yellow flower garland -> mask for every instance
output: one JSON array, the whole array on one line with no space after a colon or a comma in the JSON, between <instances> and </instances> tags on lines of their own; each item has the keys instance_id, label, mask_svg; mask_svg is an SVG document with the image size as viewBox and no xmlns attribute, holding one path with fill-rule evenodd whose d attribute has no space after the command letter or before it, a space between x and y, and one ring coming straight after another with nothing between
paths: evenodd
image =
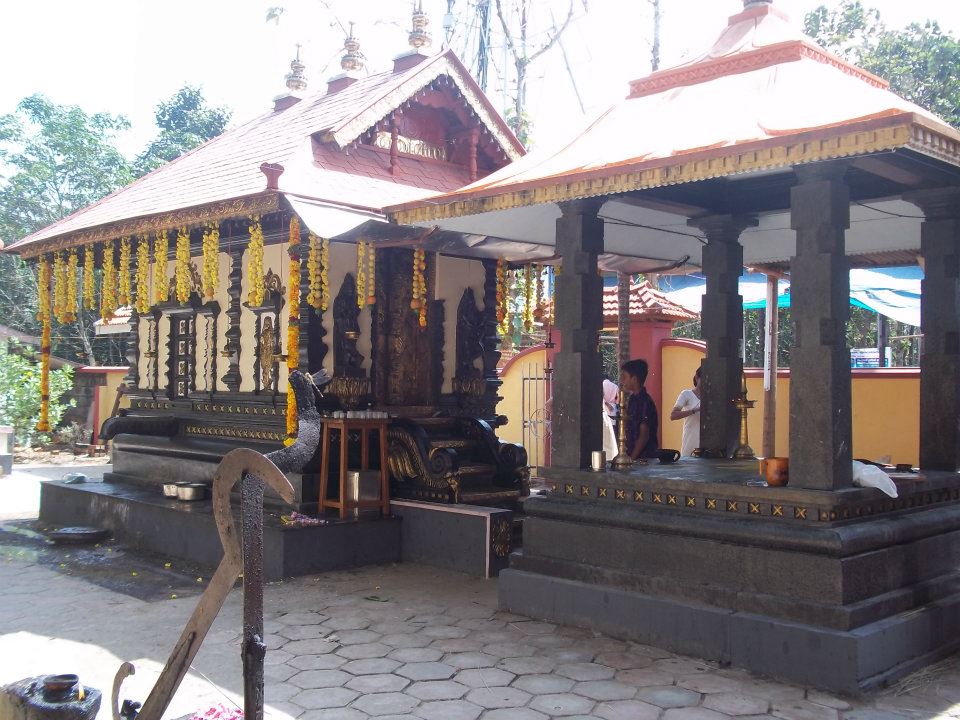
<instances>
[{"instance_id":1,"label":"yellow flower garland","mask_svg":"<svg viewBox=\"0 0 960 720\"><path fill-rule=\"evenodd\" d=\"M149 273L150 259L149 236L143 233L138 240L136 269L135 273L136 283L136 292L135 307L137 312L142 315L148 313L150 308L149 285Z\"/></svg>"},{"instance_id":2,"label":"yellow flower garland","mask_svg":"<svg viewBox=\"0 0 960 720\"><path fill-rule=\"evenodd\" d=\"M288 380L286 416L286 427L287 437L283 443L288 446L294 442L298 431L296 398L289 380L290 374L299 368L299 332L300 310L300 285L301 263L298 246L299 242L299 223L295 216L290 222L289 305L287 340L287 358Z\"/></svg>"},{"instance_id":3,"label":"yellow flower garland","mask_svg":"<svg viewBox=\"0 0 960 720\"><path fill-rule=\"evenodd\" d=\"M326 306L323 301L324 290L323 286L326 269L322 261L322 244L320 238L310 231L308 240L309 248L307 262L309 282L307 305L315 310L325 310Z\"/></svg>"},{"instance_id":4,"label":"yellow flower garland","mask_svg":"<svg viewBox=\"0 0 960 720\"><path fill-rule=\"evenodd\" d=\"M101 301L100 306L101 318L105 323L112 319L117 308L116 287L117 281L114 260L114 241L103 242L103 250L101 288Z\"/></svg>"},{"instance_id":5,"label":"yellow flower garland","mask_svg":"<svg viewBox=\"0 0 960 720\"><path fill-rule=\"evenodd\" d=\"M544 318L543 285L543 269L540 265L534 264L535 283L535 290L533 315L533 319L538 322L542 322Z\"/></svg>"},{"instance_id":6,"label":"yellow flower garland","mask_svg":"<svg viewBox=\"0 0 960 720\"><path fill-rule=\"evenodd\" d=\"M66 295L64 311L64 322L69 323L76 321L78 309L77 296L77 286L78 254L76 248L71 248L69 252L66 273Z\"/></svg>"},{"instance_id":7,"label":"yellow flower garland","mask_svg":"<svg viewBox=\"0 0 960 720\"><path fill-rule=\"evenodd\" d=\"M427 327L427 307L428 303L426 298L427 290L424 272L426 268L425 253L421 247L414 250L413 259L412 292L411 309L418 311L418 321L421 328Z\"/></svg>"},{"instance_id":8,"label":"yellow flower garland","mask_svg":"<svg viewBox=\"0 0 960 720\"><path fill-rule=\"evenodd\" d=\"M248 229L250 237L248 247L248 303L252 306L259 307L263 303L265 291L264 286L264 238L260 216L256 214L250 218Z\"/></svg>"},{"instance_id":9,"label":"yellow flower garland","mask_svg":"<svg viewBox=\"0 0 960 720\"><path fill-rule=\"evenodd\" d=\"M321 289L320 312L325 312L328 307L330 299L329 270L330 255L328 238L321 239L321 253L320 257L321 267Z\"/></svg>"},{"instance_id":10,"label":"yellow flower garland","mask_svg":"<svg viewBox=\"0 0 960 720\"><path fill-rule=\"evenodd\" d=\"M366 241L360 240L357 245L356 291L357 295L357 306L362 309L366 304L367 297L366 292Z\"/></svg>"},{"instance_id":11,"label":"yellow flower garland","mask_svg":"<svg viewBox=\"0 0 960 720\"><path fill-rule=\"evenodd\" d=\"M203 292L206 298L210 299L214 298L219 281L219 224L213 222L204 230L202 244L203 253L202 270Z\"/></svg>"},{"instance_id":12,"label":"yellow flower garland","mask_svg":"<svg viewBox=\"0 0 960 720\"><path fill-rule=\"evenodd\" d=\"M497 275L496 292L496 306L498 327L502 335L508 333L509 319L507 268L505 260L501 257L497 262L496 277Z\"/></svg>"},{"instance_id":13,"label":"yellow flower garland","mask_svg":"<svg viewBox=\"0 0 960 720\"><path fill-rule=\"evenodd\" d=\"M181 227L178 232L176 243L175 266L175 276L176 298L180 304L184 304L189 300L190 292L190 238L189 233L185 227Z\"/></svg>"},{"instance_id":14,"label":"yellow flower garland","mask_svg":"<svg viewBox=\"0 0 960 720\"><path fill-rule=\"evenodd\" d=\"M156 232L154 246L154 276L153 293L154 303L162 303L168 301L167 261L168 251L168 236L166 230L160 230Z\"/></svg>"},{"instance_id":15,"label":"yellow flower garland","mask_svg":"<svg viewBox=\"0 0 960 720\"><path fill-rule=\"evenodd\" d=\"M53 254L53 267L52 271L53 287L53 294L52 305L54 318L60 323L64 323L63 316L66 299L66 286L65 267L61 253L58 251Z\"/></svg>"},{"instance_id":16,"label":"yellow flower garland","mask_svg":"<svg viewBox=\"0 0 960 720\"><path fill-rule=\"evenodd\" d=\"M38 320L42 320L41 355L41 404L39 420L35 430L48 433L51 429L49 422L49 373L51 342L51 324L50 267L48 259L44 257L39 261L38 272Z\"/></svg>"},{"instance_id":17,"label":"yellow flower garland","mask_svg":"<svg viewBox=\"0 0 960 720\"><path fill-rule=\"evenodd\" d=\"M130 305L132 300L131 291L130 271L131 257L131 238L125 237L120 240L120 247L118 277L118 295L117 300L119 305L124 306Z\"/></svg>"},{"instance_id":18,"label":"yellow flower garland","mask_svg":"<svg viewBox=\"0 0 960 720\"><path fill-rule=\"evenodd\" d=\"M93 245L89 245L84 248L84 266L83 289L83 304L84 308L91 311L95 309L95 251Z\"/></svg>"}]
</instances>

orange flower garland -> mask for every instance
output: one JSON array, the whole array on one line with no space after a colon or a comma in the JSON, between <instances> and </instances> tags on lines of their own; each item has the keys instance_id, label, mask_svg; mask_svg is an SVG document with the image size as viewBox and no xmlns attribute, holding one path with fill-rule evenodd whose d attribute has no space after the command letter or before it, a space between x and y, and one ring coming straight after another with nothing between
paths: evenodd
<instances>
[{"instance_id":1,"label":"orange flower garland","mask_svg":"<svg viewBox=\"0 0 960 720\"><path fill-rule=\"evenodd\" d=\"M71 248L69 252L66 273L66 294L64 312L64 322L70 323L76 320L78 310L77 295L77 284L78 256L76 248Z\"/></svg>"},{"instance_id":2,"label":"orange flower garland","mask_svg":"<svg viewBox=\"0 0 960 720\"><path fill-rule=\"evenodd\" d=\"M376 258L374 245L371 241L367 246L368 252L368 267L367 290L367 304L374 305L376 301L375 292L375 284Z\"/></svg>"},{"instance_id":3,"label":"orange flower garland","mask_svg":"<svg viewBox=\"0 0 960 720\"><path fill-rule=\"evenodd\" d=\"M533 319L538 322L543 322L544 318L543 283L543 269L540 265L534 264L535 283L534 300Z\"/></svg>"},{"instance_id":4,"label":"orange flower garland","mask_svg":"<svg viewBox=\"0 0 960 720\"><path fill-rule=\"evenodd\" d=\"M248 304L257 308L262 305L265 293L264 282L264 236L260 216L256 214L250 218L248 251Z\"/></svg>"},{"instance_id":5,"label":"orange flower garland","mask_svg":"<svg viewBox=\"0 0 960 720\"><path fill-rule=\"evenodd\" d=\"M38 304L39 308L37 319L42 322L41 352L41 404L39 420L35 430L48 433L51 429L49 422L49 373L51 342L51 328L50 267L48 259L44 257L39 261L38 272Z\"/></svg>"},{"instance_id":6,"label":"orange flower garland","mask_svg":"<svg viewBox=\"0 0 960 720\"><path fill-rule=\"evenodd\" d=\"M202 283L204 296L209 299L214 298L219 281L219 224L212 223L204 229L202 240Z\"/></svg>"},{"instance_id":7,"label":"orange flower garland","mask_svg":"<svg viewBox=\"0 0 960 720\"><path fill-rule=\"evenodd\" d=\"M52 274L53 284L52 307L53 316L59 323L63 324L64 307L66 303L66 280L65 271L66 269L61 252L58 251L53 254L53 263Z\"/></svg>"},{"instance_id":8,"label":"orange flower garland","mask_svg":"<svg viewBox=\"0 0 960 720\"><path fill-rule=\"evenodd\" d=\"M361 310L366 304L367 297L366 290L366 245L365 241L361 240L357 243L356 293L357 293L357 305Z\"/></svg>"},{"instance_id":9,"label":"orange flower garland","mask_svg":"<svg viewBox=\"0 0 960 720\"><path fill-rule=\"evenodd\" d=\"M149 269L150 261L149 236L145 234L139 236L136 256L137 258L135 275L136 279L136 290L135 308L139 314L144 315L149 312L150 303L149 290Z\"/></svg>"},{"instance_id":10,"label":"orange flower garland","mask_svg":"<svg viewBox=\"0 0 960 720\"><path fill-rule=\"evenodd\" d=\"M418 321L421 328L427 327L427 290L424 272L426 268L425 253L421 247L414 250L413 259L412 294L411 309L418 311L419 316Z\"/></svg>"},{"instance_id":11,"label":"orange flower garland","mask_svg":"<svg viewBox=\"0 0 960 720\"><path fill-rule=\"evenodd\" d=\"M118 277L118 285L117 300L119 305L124 306L130 305L132 300L130 275L131 253L131 238L125 237L120 240L120 247Z\"/></svg>"},{"instance_id":12,"label":"orange flower garland","mask_svg":"<svg viewBox=\"0 0 960 720\"><path fill-rule=\"evenodd\" d=\"M524 297L523 320L524 330L528 333L532 331L533 327L533 281L532 266L528 263L524 268Z\"/></svg>"},{"instance_id":13,"label":"orange flower garland","mask_svg":"<svg viewBox=\"0 0 960 720\"><path fill-rule=\"evenodd\" d=\"M176 298L180 304L185 304L189 299L191 289L190 264L190 237L186 227L181 227L178 232L176 243L175 266L175 278Z\"/></svg>"},{"instance_id":14,"label":"orange flower garland","mask_svg":"<svg viewBox=\"0 0 960 720\"><path fill-rule=\"evenodd\" d=\"M103 243L102 275L101 286L101 302L100 306L101 318L105 323L112 319L117 308L116 288L117 280L114 262L114 244L112 240Z\"/></svg>"},{"instance_id":15,"label":"orange flower garland","mask_svg":"<svg viewBox=\"0 0 960 720\"><path fill-rule=\"evenodd\" d=\"M159 303L166 302L168 298L167 266L168 246L168 238L166 230L158 230L155 236L154 249L154 279L153 290L154 304Z\"/></svg>"}]
</instances>

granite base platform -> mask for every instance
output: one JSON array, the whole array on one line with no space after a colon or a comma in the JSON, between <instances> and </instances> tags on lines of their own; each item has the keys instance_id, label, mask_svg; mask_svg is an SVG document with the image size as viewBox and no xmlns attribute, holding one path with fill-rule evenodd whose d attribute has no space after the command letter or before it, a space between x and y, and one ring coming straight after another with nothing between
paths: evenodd
<instances>
[{"instance_id":1,"label":"granite base platform","mask_svg":"<svg viewBox=\"0 0 960 720\"><path fill-rule=\"evenodd\" d=\"M835 492L744 485L755 473L756 464L692 460L672 466L651 466L628 473L594 473L553 468L547 475L549 495L525 503L524 551L512 554L510 568L500 573L500 604L504 610L589 628L837 692L855 694L901 676L960 648L960 477L955 473L927 473L897 477L900 498L892 499L873 489L851 488Z\"/></svg>"},{"instance_id":2,"label":"granite base platform","mask_svg":"<svg viewBox=\"0 0 960 720\"><path fill-rule=\"evenodd\" d=\"M69 485L59 482L41 483L40 520L51 526L87 525L109 528L115 536L136 550L143 550L189 561L206 568L216 568L222 557L222 549L215 525L210 501L183 503L163 497L158 488L110 482ZM266 512L264 520L264 568L266 580L273 581L292 576L353 568L359 566L400 561L401 543L399 517L357 521L333 521L323 526L293 527L281 525L278 513Z\"/></svg>"}]
</instances>

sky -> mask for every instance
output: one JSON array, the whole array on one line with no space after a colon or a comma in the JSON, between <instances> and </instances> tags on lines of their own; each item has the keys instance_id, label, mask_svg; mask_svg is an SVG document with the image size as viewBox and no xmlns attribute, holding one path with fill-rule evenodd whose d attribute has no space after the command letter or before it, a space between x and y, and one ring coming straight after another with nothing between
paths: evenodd
<instances>
[{"instance_id":1,"label":"sky","mask_svg":"<svg viewBox=\"0 0 960 720\"><path fill-rule=\"evenodd\" d=\"M404 0L61 0L32 0L4 6L4 42L0 44L0 113L12 112L21 98L41 92L58 104L77 104L90 113L104 111L127 116L133 127L117 139L119 148L133 158L154 135L153 115L156 105L186 83L200 86L209 102L233 109L233 126L271 109L273 98L285 90L283 79L299 42L311 90L321 91L327 79L339 72L339 57L344 33L340 26L352 22L371 73L389 68L393 57L406 51L411 3ZM588 0L574 0L575 19L560 42L531 67L528 100L535 145L559 142L590 118L626 95L628 81L649 73L652 19L646 0ZM708 47L726 24L726 18L742 9L741 0L663 0L662 68ZM868 0L865 4L878 8L887 27L901 27L912 21L936 19L946 31L960 32L960 4L954 0ZM531 45L535 47L553 20L565 17L569 0L534 0ZM474 0L454 0L453 13L457 20L451 47L463 49ZM448 0L423 0L434 38L433 51L440 49L444 35L442 23ZM800 26L805 13L821 4L834 5L834 0L774 0ZM507 60L503 47L494 49L489 93L498 109L505 108L497 73ZM278 22L266 22L268 8L277 4L285 8Z\"/></svg>"}]
</instances>

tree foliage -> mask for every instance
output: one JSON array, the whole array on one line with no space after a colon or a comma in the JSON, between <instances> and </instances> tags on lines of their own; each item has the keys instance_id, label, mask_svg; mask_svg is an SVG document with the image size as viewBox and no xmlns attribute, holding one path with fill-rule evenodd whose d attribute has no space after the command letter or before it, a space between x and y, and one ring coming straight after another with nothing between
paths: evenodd
<instances>
[{"instance_id":1,"label":"tree foliage","mask_svg":"<svg viewBox=\"0 0 960 720\"><path fill-rule=\"evenodd\" d=\"M819 6L805 17L805 32L823 46L859 66L889 81L893 92L931 111L954 126L960 126L960 79L956 71L960 64L960 40L942 31L937 22L929 20L924 23L912 23L903 29L887 29L876 9L864 7L860 0L844 0L835 9Z\"/></svg>"},{"instance_id":2,"label":"tree foliage","mask_svg":"<svg viewBox=\"0 0 960 720\"><path fill-rule=\"evenodd\" d=\"M168 100L158 104L155 115L156 123L161 132L134 161L134 171L137 176L143 175L180 156L223 132L232 115L230 110L224 107L208 107L200 89L189 85L184 85Z\"/></svg>"},{"instance_id":3,"label":"tree foliage","mask_svg":"<svg viewBox=\"0 0 960 720\"><path fill-rule=\"evenodd\" d=\"M20 444L30 444L46 438L35 430L40 414L40 385L41 373L39 363L28 357L29 351L15 341L11 341L9 346L5 343L0 343L0 424L11 425L14 429L15 441ZM74 403L63 402L63 398L71 390L73 382L72 368L66 367L50 371L49 380L50 393L49 410L49 420L51 427L57 427L66 409Z\"/></svg>"}]
</instances>

